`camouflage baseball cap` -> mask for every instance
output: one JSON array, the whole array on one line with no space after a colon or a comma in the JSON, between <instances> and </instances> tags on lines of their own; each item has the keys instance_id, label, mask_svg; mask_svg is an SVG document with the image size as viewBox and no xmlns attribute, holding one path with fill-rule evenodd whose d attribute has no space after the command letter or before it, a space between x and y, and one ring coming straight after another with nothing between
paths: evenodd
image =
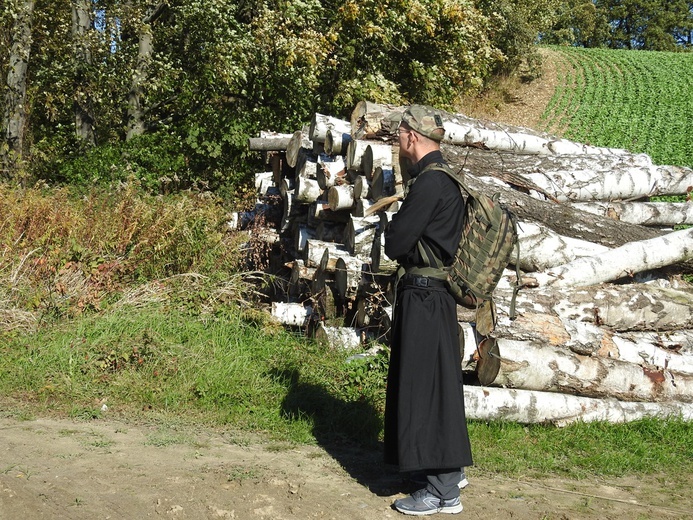
<instances>
[{"instance_id":1,"label":"camouflage baseball cap","mask_svg":"<svg viewBox=\"0 0 693 520\"><path fill-rule=\"evenodd\" d=\"M403 112L401 122L406 123L410 128L418 133L436 141L442 141L445 131L441 113L433 108L428 106L420 105L412 105Z\"/></svg>"}]
</instances>

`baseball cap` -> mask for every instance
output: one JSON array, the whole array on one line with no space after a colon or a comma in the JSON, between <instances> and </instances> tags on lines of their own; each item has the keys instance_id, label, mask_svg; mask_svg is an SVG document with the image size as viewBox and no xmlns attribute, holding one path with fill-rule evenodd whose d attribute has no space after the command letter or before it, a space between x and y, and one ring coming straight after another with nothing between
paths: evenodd
<instances>
[{"instance_id":1,"label":"baseball cap","mask_svg":"<svg viewBox=\"0 0 693 520\"><path fill-rule=\"evenodd\" d=\"M442 141L445 132L441 112L429 106L421 105L411 105L402 113L401 121L407 124L410 128L418 133L436 141Z\"/></svg>"}]
</instances>

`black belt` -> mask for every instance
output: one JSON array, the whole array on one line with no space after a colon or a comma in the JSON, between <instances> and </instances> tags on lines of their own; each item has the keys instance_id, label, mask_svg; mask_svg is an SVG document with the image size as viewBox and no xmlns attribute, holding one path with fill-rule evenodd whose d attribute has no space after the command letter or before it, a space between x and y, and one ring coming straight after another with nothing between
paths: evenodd
<instances>
[{"instance_id":1,"label":"black belt","mask_svg":"<svg viewBox=\"0 0 693 520\"><path fill-rule=\"evenodd\" d=\"M400 282L402 286L412 286L424 288L443 288L447 285L444 280L428 277L410 274L406 274L401 278Z\"/></svg>"}]
</instances>

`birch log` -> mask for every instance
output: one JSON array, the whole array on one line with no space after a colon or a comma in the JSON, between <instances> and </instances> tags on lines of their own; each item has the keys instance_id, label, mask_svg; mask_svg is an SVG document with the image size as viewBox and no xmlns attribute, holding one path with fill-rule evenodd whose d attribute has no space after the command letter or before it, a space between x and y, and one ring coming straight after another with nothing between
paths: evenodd
<instances>
[{"instance_id":1,"label":"birch log","mask_svg":"<svg viewBox=\"0 0 693 520\"><path fill-rule=\"evenodd\" d=\"M386 167L391 168L392 160L392 146L387 144L371 143L366 146L361 159L361 170L370 182L372 179L375 168L386 166Z\"/></svg>"},{"instance_id":2,"label":"birch log","mask_svg":"<svg viewBox=\"0 0 693 520\"><path fill-rule=\"evenodd\" d=\"M259 138L249 138L248 149L252 151L286 151L294 134L285 134L273 132L262 132Z\"/></svg>"},{"instance_id":3,"label":"birch log","mask_svg":"<svg viewBox=\"0 0 693 520\"><path fill-rule=\"evenodd\" d=\"M296 180L294 191L294 197L296 202L303 204L309 204L318 200L321 196L323 192L319 185L317 180L307 177L299 176Z\"/></svg>"},{"instance_id":4,"label":"birch log","mask_svg":"<svg viewBox=\"0 0 693 520\"><path fill-rule=\"evenodd\" d=\"M346 174L346 164L342 156L338 156L331 161L325 161L321 156L318 160L318 167L316 173L316 177L321 188L323 189L327 189L337 184L341 184Z\"/></svg>"},{"instance_id":5,"label":"birch log","mask_svg":"<svg viewBox=\"0 0 693 520\"><path fill-rule=\"evenodd\" d=\"M327 326L323 323L319 323L315 333L315 337L316 341L333 348L346 349L355 349L361 346L363 341L362 331L355 328L347 327L333 327Z\"/></svg>"},{"instance_id":6,"label":"birch log","mask_svg":"<svg viewBox=\"0 0 693 520\"><path fill-rule=\"evenodd\" d=\"M594 256L580 258L566 264L551 269L542 273L536 273L535 277L540 285L551 285L563 287L570 286L586 286L630 276L634 273L658 268L693 259L693 227L668 234L664 236L640 242L631 243Z\"/></svg>"},{"instance_id":7,"label":"birch log","mask_svg":"<svg viewBox=\"0 0 693 520\"><path fill-rule=\"evenodd\" d=\"M362 218L352 216L345 229L344 246L350 253L355 254L369 256L371 251L374 237L380 225L380 216L374 216Z\"/></svg>"},{"instance_id":8,"label":"birch log","mask_svg":"<svg viewBox=\"0 0 693 520\"><path fill-rule=\"evenodd\" d=\"M540 271L567 263L580 257L591 256L608 251L608 247L588 241L562 236L544 226L530 222L519 222L518 227L518 239L520 258L520 269L531 272ZM512 258L517 258L516 253L513 253Z\"/></svg>"},{"instance_id":9,"label":"birch log","mask_svg":"<svg viewBox=\"0 0 693 520\"><path fill-rule=\"evenodd\" d=\"M300 160L301 156L312 155L313 151L313 144L308 135L307 131L299 130L294 133L287 146L286 153L286 159L289 166L295 168Z\"/></svg>"},{"instance_id":10,"label":"birch log","mask_svg":"<svg viewBox=\"0 0 693 520\"><path fill-rule=\"evenodd\" d=\"M319 266L326 251L329 255L329 259L325 267L326 271L334 272L337 258L342 257L351 256L347 250L340 244L308 239L304 251L304 261L306 266L311 267L315 267Z\"/></svg>"},{"instance_id":11,"label":"birch log","mask_svg":"<svg viewBox=\"0 0 693 520\"><path fill-rule=\"evenodd\" d=\"M693 374L693 355L679 348L680 344L673 342L665 343L670 332L618 332L594 324L562 319L556 316L536 313L527 313L520 316L510 324L507 320L499 320L494 331L494 336L500 339L549 346L568 352L573 352L580 355L614 359L658 369L669 369L679 373Z\"/></svg>"},{"instance_id":12,"label":"birch log","mask_svg":"<svg viewBox=\"0 0 693 520\"><path fill-rule=\"evenodd\" d=\"M325 153L329 155L345 155L347 151L348 146L352 139L350 133L342 133L332 129L327 132L324 145Z\"/></svg>"},{"instance_id":13,"label":"birch log","mask_svg":"<svg viewBox=\"0 0 693 520\"><path fill-rule=\"evenodd\" d=\"M639 198L656 195L683 195L693 183L693 173L682 168L675 169L651 166L639 167L617 164L610 170L605 171L585 170L575 170L555 171L544 173L526 173L522 175L561 201L603 201ZM675 171L680 175L673 175Z\"/></svg>"},{"instance_id":14,"label":"birch log","mask_svg":"<svg viewBox=\"0 0 693 520\"><path fill-rule=\"evenodd\" d=\"M555 316L562 320L593 324L614 331L672 331L678 329L693 329L693 290L680 290L653 285L633 283L616 285L604 284L576 288L546 287L520 290L516 297L516 311L519 315L528 314ZM499 289L495 295L499 302L511 300L511 289Z\"/></svg>"},{"instance_id":15,"label":"birch log","mask_svg":"<svg viewBox=\"0 0 693 520\"><path fill-rule=\"evenodd\" d=\"M559 204L534 198L517 190L483 181L468 172L464 181L473 189L486 194L499 193L501 202L514 212L520 220L539 222L563 236L581 239L611 247L616 247L630 242L644 240L664 235L659 231L651 228L647 228L580 211L569 204ZM486 164L483 158L487 155L481 155L476 151L447 145L443 150L453 169L470 168L474 171L483 171L487 172L496 166ZM512 168L512 155L504 158L509 164L505 168Z\"/></svg>"},{"instance_id":16,"label":"birch log","mask_svg":"<svg viewBox=\"0 0 693 520\"><path fill-rule=\"evenodd\" d=\"M597 399L564 394L516 389L496 388L465 385L464 391L466 418L489 421L510 421L525 424L547 423L562 426L578 422L593 422L600 421L612 423L623 423L648 418L658 418L662 419L679 417L687 421L693 420L693 404L677 402L630 402L613 399Z\"/></svg>"},{"instance_id":17,"label":"birch log","mask_svg":"<svg viewBox=\"0 0 693 520\"><path fill-rule=\"evenodd\" d=\"M693 225L693 201L676 203L672 202L594 202L575 203L574 207L583 211L616 219L625 222L648 226L660 226Z\"/></svg>"},{"instance_id":18,"label":"birch log","mask_svg":"<svg viewBox=\"0 0 693 520\"><path fill-rule=\"evenodd\" d=\"M338 295L343 298L353 298L356 294L359 285L361 281L364 264L364 262L358 258L354 257L341 257L336 259L335 272L335 288Z\"/></svg>"},{"instance_id":19,"label":"birch log","mask_svg":"<svg viewBox=\"0 0 693 520\"><path fill-rule=\"evenodd\" d=\"M325 143L328 131L332 131L340 133L350 133L351 129L350 122L332 116L315 113L312 117L308 133L309 138L314 142Z\"/></svg>"},{"instance_id":20,"label":"birch log","mask_svg":"<svg viewBox=\"0 0 693 520\"><path fill-rule=\"evenodd\" d=\"M384 131L391 132L395 129L390 128L388 117L392 112L403 112L406 107L391 105L374 103L366 101L359 101L350 115L351 130L351 134L354 139L360 139L375 135Z\"/></svg>"},{"instance_id":21,"label":"birch log","mask_svg":"<svg viewBox=\"0 0 693 520\"><path fill-rule=\"evenodd\" d=\"M339 211L353 208L355 204L355 200L353 186L349 184L334 186L329 188L327 198L328 196L328 204L333 211Z\"/></svg>"},{"instance_id":22,"label":"birch log","mask_svg":"<svg viewBox=\"0 0 693 520\"><path fill-rule=\"evenodd\" d=\"M390 165L385 164L375 168L372 178L371 185L371 193L373 200L379 200L385 197L403 194L403 188L401 184L401 178L399 184L397 184L394 171Z\"/></svg>"},{"instance_id":23,"label":"birch log","mask_svg":"<svg viewBox=\"0 0 693 520\"><path fill-rule=\"evenodd\" d=\"M306 325L310 319L313 312L312 306L301 303L295 303L273 302L272 307L271 315L283 325L295 326L302 327Z\"/></svg>"},{"instance_id":24,"label":"birch log","mask_svg":"<svg viewBox=\"0 0 693 520\"><path fill-rule=\"evenodd\" d=\"M693 402L693 374L677 372L667 369L650 368L619 360L601 357L579 355L567 350L533 342L504 339L498 338L498 344L501 355L501 369L492 385L519 389L549 391L595 397L612 397L627 401L643 401L654 402L671 400L685 402Z\"/></svg>"},{"instance_id":25,"label":"birch log","mask_svg":"<svg viewBox=\"0 0 693 520\"><path fill-rule=\"evenodd\" d=\"M348 144L346 158L346 162L347 170L350 170L363 173L362 160L366 150L372 143L368 140L356 139L358 140L353 140Z\"/></svg>"}]
</instances>

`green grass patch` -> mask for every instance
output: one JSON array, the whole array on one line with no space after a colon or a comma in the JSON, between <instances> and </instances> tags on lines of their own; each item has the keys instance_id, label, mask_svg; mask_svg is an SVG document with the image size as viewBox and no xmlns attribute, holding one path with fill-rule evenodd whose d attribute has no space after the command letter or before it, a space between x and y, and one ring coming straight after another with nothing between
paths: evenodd
<instances>
[{"instance_id":1,"label":"green grass patch","mask_svg":"<svg viewBox=\"0 0 693 520\"><path fill-rule=\"evenodd\" d=\"M21 338L8 336L0 348L0 394L30 402L35 413L56 413L94 422L110 416L158 422L160 428L146 441L155 447L190 442L173 424L222 426L242 435L257 435L278 445L352 443L380 450L387 356L348 362L352 353L331 349L269 323L259 315L237 306L221 306L205 313L160 303L135 308L126 307L96 316L80 318L68 324L45 326L41 331ZM470 421L469 426L476 466L482 470L513 476L528 475L537 477L555 475L577 478L633 474L693 472L693 424L678 420L647 419L626 424L580 423L562 428L545 425L524 426L516 423ZM100 403L107 403L108 409L102 412Z\"/></svg>"}]
</instances>

